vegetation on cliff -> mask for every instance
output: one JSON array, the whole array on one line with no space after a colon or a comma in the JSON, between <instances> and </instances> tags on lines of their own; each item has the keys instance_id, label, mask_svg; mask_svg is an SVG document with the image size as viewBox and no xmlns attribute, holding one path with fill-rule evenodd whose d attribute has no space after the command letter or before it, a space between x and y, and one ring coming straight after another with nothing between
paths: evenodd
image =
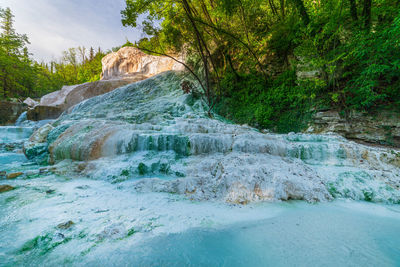
<instances>
[{"instance_id":1,"label":"vegetation on cliff","mask_svg":"<svg viewBox=\"0 0 400 267\"><path fill-rule=\"evenodd\" d=\"M399 1L391 0L332 0L322 1L300 0L216 0L176 0L168 1L126 0L126 9L122 11L124 25L136 27L140 21L144 32L149 36L136 44L145 51L152 51L157 54L169 54L185 51L190 66L198 76L202 77L204 92L211 106L215 107L221 114L238 122L245 122L264 128L270 128L283 132L300 129L311 108L326 107L340 109L346 113L352 110L375 110L385 106L400 107L400 46L399 42L400 28ZM140 15L146 17L142 22Z\"/></svg>"}]
</instances>

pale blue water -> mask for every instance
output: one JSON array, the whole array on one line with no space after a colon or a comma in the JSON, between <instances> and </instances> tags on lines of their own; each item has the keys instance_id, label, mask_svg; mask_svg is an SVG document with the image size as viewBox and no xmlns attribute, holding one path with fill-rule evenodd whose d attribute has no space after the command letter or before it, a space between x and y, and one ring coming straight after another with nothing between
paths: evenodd
<instances>
[{"instance_id":1,"label":"pale blue water","mask_svg":"<svg viewBox=\"0 0 400 267\"><path fill-rule=\"evenodd\" d=\"M303 202L284 202L251 204L244 206L209 201L195 202L178 195L162 193L136 193L130 180L113 184L108 181L50 174L42 175L22 176L14 180L0 180L0 184L10 184L17 189L0 194L0 266L400 266L400 206L340 200L326 203L310 204ZM39 166L28 164L21 151L17 148L12 151L0 151L0 171L37 170ZM30 129L7 128L0 127L0 139L2 143L20 143L30 135ZM71 220L75 223L70 228L62 229L56 226Z\"/></svg>"},{"instance_id":2,"label":"pale blue water","mask_svg":"<svg viewBox=\"0 0 400 267\"><path fill-rule=\"evenodd\" d=\"M32 128L28 127L7 126L6 126L2 127L0 127L0 143L8 143L19 142L29 138L33 131Z\"/></svg>"},{"instance_id":3,"label":"pale blue water","mask_svg":"<svg viewBox=\"0 0 400 267\"><path fill-rule=\"evenodd\" d=\"M102 263L107 265L128 263L137 266L400 266L400 227L398 214L391 218L389 207L380 208L375 205L348 203L336 203L312 205L297 203L289 203L285 205L275 204L283 207L284 211L279 216L265 220L238 224L218 229L199 229L189 230L183 233L167 235L157 237L133 247L129 250L117 253L118 257L103 257L98 254L99 258L91 262L94 265ZM367 209L379 209L375 212L368 213ZM378 210L383 211L386 215L380 215ZM391 210L397 214L400 209Z\"/></svg>"}]
</instances>

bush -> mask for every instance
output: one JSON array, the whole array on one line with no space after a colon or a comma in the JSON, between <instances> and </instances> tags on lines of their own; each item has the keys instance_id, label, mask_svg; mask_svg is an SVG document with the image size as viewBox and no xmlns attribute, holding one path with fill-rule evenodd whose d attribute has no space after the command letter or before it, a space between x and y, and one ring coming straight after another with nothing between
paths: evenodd
<instances>
[{"instance_id":1,"label":"bush","mask_svg":"<svg viewBox=\"0 0 400 267\"><path fill-rule=\"evenodd\" d=\"M348 52L349 51L344 63L346 71L344 77L349 77L344 90L347 105L350 109L365 110L378 107L381 105L391 105L395 107L400 107L400 14L390 26L379 28L369 33L359 32L345 48Z\"/></svg>"},{"instance_id":2,"label":"bush","mask_svg":"<svg viewBox=\"0 0 400 267\"><path fill-rule=\"evenodd\" d=\"M223 79L221 83L225 96L216 109L220 114L233 121L239 123L247 123L258 128L267 128L282 133L294 131L296 132L300 131L307 125L313 101L319 88L315 82L311 80L297 81L294 69L283 73L275 79L271 81L267 81L261 76L254 74L241 74L238 79L232 73L228 73Z\"/></svg>"}]
</instances>

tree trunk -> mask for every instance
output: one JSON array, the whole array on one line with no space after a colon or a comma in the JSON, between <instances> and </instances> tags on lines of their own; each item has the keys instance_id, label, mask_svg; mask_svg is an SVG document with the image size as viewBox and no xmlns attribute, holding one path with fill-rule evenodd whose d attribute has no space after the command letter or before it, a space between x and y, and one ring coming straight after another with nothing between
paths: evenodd
<instances>
[{"instance_id":1,"label":"tree trunk","mask_svg":"<svg viewBox=\"0 0 400 267\"><path fill-rule=\"evenodd\" d=\"M350 13L353 20L356 21L358 20L357 11L356 0L349 0L350 4Z\"/></svg>"},{"instance_id":2,"label":"tree trunk","mask_svg":"<svg viewBox=\"0 0 400 267\"><path fill-rule=\"evenodd\" d=\"M285 19L285 0L280 0L281 15L283 20Z\"/></svg>"},{"instance_id":3,"label":"tree trunk","mask_svg":"<svg viewBox=\"0 0 400 267\"><path fill-rule=\"evenodd\" d=\"M364 0L363 12L364 24L365 29L369 30L371 26L371 10L372 0Z\"/></svg>"},{"instance_id":4,"label":"tree trunk","mask_svg":"<svg viewBox=\"0 0 400 267\"><path fill-rule=\"evenodd\" d=\"M271 0L269 0L269 4L272 11L274 15L278 16L278 14L276 10L276 8L274 4Z\"/></svg>"},{"instance_id":5,"label":"tree trunk","mask_svg":"<svg viewBox=\"0 0 400 267\"><path fill-rule=\"evenodd\" d=\"M303 0L292 0L296 6L302 18L305 25L308 25L310 21L310 19L306 9L304 5L304 4Z\"/></svg>"},{"instance_id":6,"label":"tree trunk","mask_svg":"<svg viewBox=\"0 0 400 267\"><path fill-rule=\"evenodd\" d=\"M240 77L235 68L233 64L232 59L229 53L226 53L226 56L229 63L229 65L235 76L236 80L239 80Z\"/></svg>"},{"instance_id":7,"label":"tree trunk","mask_svg":"<svg viewBox=\"0 0 400 267\"><path fill-rule=\"evenodd\" d=\"M7 88L6 75L3 79L3 96L5 100L7 97Z\"/></svg>"},{"instance_id":8,"label":"tree trunk","mask_svg":"<svg viewBox=\"0 0 400 267\"><path fill-rule=\"evenodd\" d=\"M211 109L213 105L211 97L211 93L210 74L208 60L206 54L205 56L205 52L210 58L211 63L213 63L212 60L211 55L202 37L192 16L192 10L187 0L182 0L183 5L187 16L193 27L195 34L197 42L198 49L202 59L203 63L204 70L206 83L206 95L208 103Z\"/></svg>"}]
</instances>

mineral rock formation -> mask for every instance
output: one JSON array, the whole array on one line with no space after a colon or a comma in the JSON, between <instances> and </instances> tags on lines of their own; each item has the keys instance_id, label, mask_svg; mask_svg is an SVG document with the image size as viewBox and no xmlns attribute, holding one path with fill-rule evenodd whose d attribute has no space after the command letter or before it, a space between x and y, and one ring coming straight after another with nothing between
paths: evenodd
<instances>
[{"instance_id":1,"label":"mineral rock formation","mask_svg":"<svg viewBox=\"0 0 400 267\"><path fill-rule=\"evenodd\" d=\"M32 108L40 103L38 103L38 102L34 100L29 97L25 99L23 103L27 105L28 107Z\"/></svg>"},{"instance_id":2,"label":"mineral rock formation","mask_svg":"<svg viewBox=\"0 0 400 267\"><path fill-rule=\"evenodd\" d=\"M34 108L27 111L27 119L32 121L36 121L48 119L55 119L59 117L63 111L61 108L54 106L46 106L38 105L34 107Z\"/></svg>"},{"instance_id":3,"label":"mineral rock formation","mask_svg":"<svg viewBox=\"0 0 400 267\"><path fill-rule=\"evenodd\" d=\"M43 106L47 106L60 107L64 105L66 96L74 89L79 85L73 85L71 86L62 86L61 90L50 93L44 96L40 99L40 105Z\"/></svg>"},{"instance_id":4,"label":"mineral rock formation","mask_svg":"<svg viewBox=\"0 0 400 267\"><path fill-rule=\"evenodd\" d=\"M69 86L65 86L60 90L46 95L41 98L39 105L35 105L33 109L29 110L27 114L27 119L37 121L37 120L52 119L58 118L64 111L82 101L98 95L104 94L124 85L145 79L162 72L170 70L182 70L183 66L175 61L167 57L152 56L148 55L137 49L132 47L123 47L118 52L114 52L104 57L102 61L103 69L102 80L90 83Z\"/></svg>"},{"instance_id":5,"label":"mineral rock formation","mask_svg":"<svg viewBox=\"0 0 400 267\"><path fill-rule=\"evenodd\" d=\"M45 146L51 163L56 163L56 169L66 165L72 176L75 171L96 179L109 179L112 183L131 179L133 189L142 192L163 192L183 194L192 199L203 200L214 199L243 205L252 201L301 199L311 201L322 201L338 197L400 203L400 152L389 149L370 147L350 142L339 136L333 135L292 134L282 135L261 133L251 127L229 124L220 119L212 119L207 116L208 107L203 101L190 94L184 94L180 85L184 76L174 72L167 72L146 80L123 87L80 103L53 123L54 128L47 126L37 134L48 132L45 145L44 138L38 138L38 147Z\"/></svg>"},{"instance_id":6,"label":"mineral rock formation","mask_svg":"<svg viewBox=\"0 0 400 267\"><path fill-rule=\"evenodd\" d=\"M24 174L21 172L14 172L16 173L11 173L7 174L7 179L14 179Z\"/></svg>"},{"instance_id":7,"label":"mineral rock formation","mask_svg":"<svg viewBox=\"0 0 400 267\"><path fill-rule=\"evenodd\" d=\"M28 141L24 143L23 151L25 155L28 159L35 159L39 162L46 160L47 160L47 156L46 153L48 144L47 140L50 132L54 128L51 124L46 124L40 128L35 131L31 136Z\"/></svg>"},{"instance_id":8,"label":"mineral rock formation","mask_svg":"<svg viewBox=\"0 0 400 267\"><path fill-rule=\"evenodd\" d=\"M309 129L308 132L319 133L327 133L332 132L353 140L369 143L389 145L397 147L400 147L400 117L398 113L382 112L374 116L357 112L353 112L346 118L342 116L341 117L337 111L323 111L315 114Z\"/></svg>"},{"instance_id":9,"label":"mineral rock formation","mask_svg":"<svg viewBox=\"0 0 400 267\"><path fill-rule=\"evenodd\" d=\"M39 105L37 105L32 109L28 110L27 115L27 119L37 121L47 119L57 119L64 111L78 103L89 98L106 93L124 85L128 84L137 80L138 79L132 78L130 79L126 79L107 81L99 81L71 86L65 86L60 90L49 94L42 97Z\"/></svg>"},{"instance_id":10,"label":"mineral rock formation","mask_svg":"<svg viewBox=\"0 0 400 267\"><path fill-rule=\"evenodd\" d=\"M110 53L102 59L102 80L117 79L122 77L126 77L142 75L144 77L150 77L165 71L172 70L183 70L183 65L170 58L161 56L154 56L146 54L138 49L133 47L123 47L117 52Z\"/></svg>"},{"instance_id":11,"label":"mineral rock formation","mask_svg":"<svg viewBox=\"0 0 400 267\"><path fill-rule=\"evenodd\" d=\"M0 193L1 193L13 190L15 188L9 185L0 185Z\"/></svg>"}]
</instances>

